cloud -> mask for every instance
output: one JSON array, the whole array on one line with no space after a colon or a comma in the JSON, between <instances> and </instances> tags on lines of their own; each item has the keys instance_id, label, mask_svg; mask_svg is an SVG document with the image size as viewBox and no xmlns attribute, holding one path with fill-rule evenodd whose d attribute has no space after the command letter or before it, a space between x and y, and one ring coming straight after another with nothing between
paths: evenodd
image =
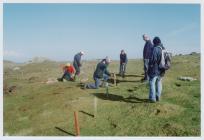
<instances>
[{"instance_id":1,"label":"cloud","mask_svg":"<svg viewBox=\"0 0 204 140\"><path fill-rule=\"evenodd\" d=\"M3 53L4 57L21 57L24 56L20 53L15 51L9 50L4 50Z\"/></svg>"},{"instance_id":2,"label":"cloud","mask_svg":"<svg viewBox=\"0 0 204 140\"><path fill-rule=\"evenodd\" d=\"M169 37L176 36L188 33L197 28L197 27L196 23L190 23L192 24L185 25L181 27L174 30L173 30L166 35Z\"/></svg>"}]
</instances>

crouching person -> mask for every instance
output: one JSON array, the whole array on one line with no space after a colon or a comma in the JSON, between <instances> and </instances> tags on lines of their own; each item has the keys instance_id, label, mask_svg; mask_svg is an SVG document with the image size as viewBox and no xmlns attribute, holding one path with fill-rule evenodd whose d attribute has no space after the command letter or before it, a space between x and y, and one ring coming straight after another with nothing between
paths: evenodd
<instances>
[{"instance_id":1,"label":"crouching person","mask_svg":"<svg viewBox=\"0 0 204 140\"><path fill-rule=\"evenodd\" d=\"M84 88L93 89L98 89L101 84L102 84L101 80L104 80L104 82L108 82L106 81L108 80L110 75L111 75L107 69L108 66L110 62L110 60L107 56L106 58L102 60L102 61L98 63L96 69L94 73L93 78L95 82L96 83L86 84L85 83Z\"/></svg>"},{"instance_id":2,"label":"crouching person","mask_svg":"<svg viewBox=\"0 0 204 140\"><path fill-rule=\"evenodd\" d=\"M63 68L64 73L61 78L58 78L58 82L59 81L63 82L63 79L66 79L68 81L74 81L75 79L74 80L75 71L74 67L69 63L67 63Z\"/></svg>"}]
</instances>

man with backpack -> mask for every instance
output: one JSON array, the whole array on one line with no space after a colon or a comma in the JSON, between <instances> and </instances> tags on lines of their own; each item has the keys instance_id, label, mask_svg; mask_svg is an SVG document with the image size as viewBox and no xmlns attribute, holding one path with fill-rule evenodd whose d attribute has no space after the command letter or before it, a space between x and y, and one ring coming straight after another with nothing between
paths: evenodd
<instances>
[{"instance_id":1,"label":"man with backpack","mask_svg":"<svg viewBox=\"0 0 204 140\"><path fill-rule=\"evenodd\" d=\"M170 65L170 60L166 54L164 50L166 50L165 49L161 43L161 41L159 37L155 37L153 40L153 44L154 44L149 63L148 76L149 74L149 87L150 85L149 98L150 102L155 102L160 100L160 98L162 90L162 77L167 69L169 69Z\"/></svg>"},{"instance_id":2,"label":"man with backpack","mask_svg":"<svg viewBox=\"0 0 204 140\"><path fill-rule=\"evenodd\" d=\"M145 34L143 36L143 41L144 39L145 43L143 51L143 55L144 69L144 78L141 80L145 81L149 80L148 71L149 60L151 55L151 53L153 46L149 37Z\"/></svg>"}]
</instances>

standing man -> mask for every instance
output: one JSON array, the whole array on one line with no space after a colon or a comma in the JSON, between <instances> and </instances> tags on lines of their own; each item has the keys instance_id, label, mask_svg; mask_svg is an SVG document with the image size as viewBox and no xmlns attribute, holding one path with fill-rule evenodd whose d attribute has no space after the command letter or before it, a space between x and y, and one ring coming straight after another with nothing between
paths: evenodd
<instances>
[{"instance_id":1,"label":"standing man","mask_svg":"<svg viewBox=\"0 0 204 140\"><path fill-rule=\"evenodd\" d=\"M82 50L81 52L77 53L74 57L73 65L76 71L74 78L76 78L76 76L79 76L80 72L80 67L82 66L81 61L81 56L85 54L84 53Z\"/></svg>"},{"instance_id":2,"label":"standing man","mask_svg":"<svg viewBox=\"0 0 204 140\"><path fill-rule=\"evenodd\" d=\"M106 58L102 60L102 61L98 63L95 71L93 75L93 80L94 78L95 83L87 84L84 85L84 88L94 89L98 89L101 84L101 79L105 81L103 82L107 82L107 79L108 81L110 75L111 75L107 69L108 66L110 62L110 60L107 56Z\"/></svg>"},{"instance_id":3,"label":"standing man","mask_svg":"<svg viewBox=\"0 0 204 140\"><path fill-rule=\"evenodd\" d=\"M143 40L146 42L144 46L143 52L143 56L144 68L144 79L142 80L146 81L149 80L148 71L149 60L151 55L151 53L153 46L149 37L145 34L143 36Z\"/></svg>"},{"instance_id":4,"label":"standing man","mask_svg":"<svg viewBox=\"0 0 204 140\"><path fill-rule=\"evenodd\" d=\"M149 68L148 72L149 76L149 87L150 85L149 98L150 102L155 102L160 100L160 98L162 90L162 78L161 76L163 72L159 67L159 65L161 61L162 55L162 51L160 47L162 47L161 41L159 37L155 37L153 40L153 44L154 44L152 53L149 64Z\"/></svg>"},{"instance_id":5,"label":"standing man","mask_svg":"<svg viewBox=\"0 0 204 140\"><path fill-rule=\"evenodd\" d=\"M128 61L127 56L127 55L124 50L121 50L120 57L120 70L119 74L124 77L124 75L126 71L126 65Z\"/></svg>"}]
</instances>

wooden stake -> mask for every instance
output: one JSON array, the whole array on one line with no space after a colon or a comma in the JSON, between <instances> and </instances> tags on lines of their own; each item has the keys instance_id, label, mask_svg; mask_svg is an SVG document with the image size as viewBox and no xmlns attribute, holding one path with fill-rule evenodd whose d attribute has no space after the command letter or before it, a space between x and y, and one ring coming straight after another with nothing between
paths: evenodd
<instances>
[{"instance_id":1,"label":"wooden stake","mask_svg":"<svg viewBox=\"0 0 204 140\"><path fill-rule=\"evenodd\" d=\"M94 97L94 115L95 119L97 115L97 99L98 98Z\"/></svg>"},{"instance_id":2,"label":"wooden stake","mask_svg":"<svg viewBox=\"0 0 204 140\"><path fill-rule=\"evenodd\" d=\"M116 87L116 75L117 74L113 73L114 77L114 84Z\"/></svg>"},{"instance_id":3,"label":"wooden stake","mask_svg":"<svg viewBox=\"0 0 204 140\"><path fill-rule=\"evenodd\" d=\"M78 119L78 112L76 111L74 111L75 124L76 136L79 136L80 135L80 131Z\"/></svg>"}]
</instances>

